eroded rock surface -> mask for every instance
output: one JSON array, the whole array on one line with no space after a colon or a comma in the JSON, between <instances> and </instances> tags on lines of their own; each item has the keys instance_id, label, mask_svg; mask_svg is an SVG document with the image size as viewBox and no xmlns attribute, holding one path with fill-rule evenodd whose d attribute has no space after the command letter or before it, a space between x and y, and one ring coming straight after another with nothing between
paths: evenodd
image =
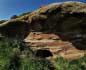
<instances>
[{"instance_id":1,"label":"eroded rock surface","mask_svg":"<svg viewBox=\"0 0 86 70\"><path fill-rule=\"evenodd\" d=\"M41 7L37 10L29 14L27 14L21 17L11 20L7 21L4 23L0 24L0 32L1 34L6 36L10 38L14 38L24 40L22 41L29 43L27 44L31 46L32 49L36 51L41 49L42 50L48 50L51 54L52 52L53 57L57 57L60 56L64 57L68 59L72 59L83 56L85 54L84 51L86 48L86 5L85 3L77 2L65 2L61 3L55 3ZM38 53L37 54L38 56ZM43 53L42 54L43 56Z\"/></svg>"},{"instance_id":2,"label":"eroded rock surface","mask_svg":"<svg viewBox=\"0 0 86 70\"><path fill-rule=\"evenodd\" d=\"M76 59L76 58L84 56L84 51L79 50L75 48L75 47L71 42L67 41L62 41L59 36L58 36L54 34L46 34L39 32L31 32L29 35L24 41L28 43L27 44L29 43L29 46L33 46L31 47L35 53L36 56L40 55L38 56L41 57L49 57L49 56L54 58L58 57L62 57L72 60L72 59Z\"/></svg>"}]
</instances>

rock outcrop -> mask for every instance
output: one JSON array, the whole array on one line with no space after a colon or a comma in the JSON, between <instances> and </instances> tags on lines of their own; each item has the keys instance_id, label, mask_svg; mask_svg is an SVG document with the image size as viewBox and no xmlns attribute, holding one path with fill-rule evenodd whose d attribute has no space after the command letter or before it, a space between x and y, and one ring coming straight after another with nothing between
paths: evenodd
<instances>
[{"instance_id":1,"label":"rock outcrop","mask_svg":"<svg viewBox=\"0 0 86 70\"><path fill-rule=\"evenodd\" d=\"M4 35L9 37L23 40L23 41L28 43L33 49L34 50L35 48L35 52L37 50L43 50L44 53L44 49L45 50L49 50L47 51L52 54L53 57L57 56L55 57L61 56L70 59L72 59L83 56L85 54L84 51L86 48L86 17L86 5L85 3L77 2L65 2L61 3L55 3L41 7L37 10L29 14L27 14L21 17L11 20L8 21L4 23L0 24L0 32ZM37 55L39 55L38 53L37 51ZM42 56L43 54L43 53L41 54Z\"/></svg>"},{"instance_id":2,"label":"rock outcrop","mask_svg":"<svg viewBox=\"0 0 86 70\"><path fill-rule=\"evenodd\" d=\"M13 19L11 20L10 20L1 24L0 25L0 32L2 35L10 38L23 39L29 34L29 29L30 31L29 26L29 24L27 22L20 20Z\"/></svg>"},{"instance_id":3,"label":"rock outcrop","mask_svg":"<svg viewBox=\"0 0 86 70\"><path fill-rule=\"evenodd\" d=\"M75 48L75 47L71 42L67 41L62 41L58 35L52 34L47 34L39 32L31 32L24 41L28 44L28 42L30 47L31 45L31 47L35 53L36 56L39 57L43 57L41 58L46 57L52 56L51 57L53 56L53 58L60 57L64 57L64 58L72 60L72 59L76 59L76 58L84 56L85 52L84 54L84 51L79 50Z\"/></svg>"}]
</instances>

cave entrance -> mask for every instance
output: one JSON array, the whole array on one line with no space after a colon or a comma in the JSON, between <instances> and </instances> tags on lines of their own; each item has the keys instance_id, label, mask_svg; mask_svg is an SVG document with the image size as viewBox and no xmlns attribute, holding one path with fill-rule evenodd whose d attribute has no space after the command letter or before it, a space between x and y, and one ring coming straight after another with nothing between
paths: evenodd
<instances>
[{"instance_id":1,"label":"cave entrance","mask_svg":"<svg viewBox=\"0 0 86 70\"><path fill-rule=\"evenodd\" d=\"M37 57L44 58L48 57L53 56L52 52L49 50L44 50L40 49L36 51L36 55Z\"/></svg>"}]
</instances>

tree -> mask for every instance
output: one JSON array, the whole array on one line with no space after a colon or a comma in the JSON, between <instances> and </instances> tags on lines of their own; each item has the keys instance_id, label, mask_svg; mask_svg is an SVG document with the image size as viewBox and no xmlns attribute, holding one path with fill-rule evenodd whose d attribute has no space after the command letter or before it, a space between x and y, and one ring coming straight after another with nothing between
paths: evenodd
<instances>
[{"instance_id":1,"label":"tree","mask_svg":"<svg viewBox=\"0 0 86 70\"><path fill-rule=\"evenodd\" d=\"M0 20L0 24L6 22L6 20Z\"/></svg>"},{"instance_id":2,"label":"tree","mask_svg":"<svg viewBox=\"0 0 86 70\"><path fill-rule=\"evenodd\" d=\"M11 19L15 19L19 17L17 15L13 15L11 18Z\"/></svg>"}]
</instances>

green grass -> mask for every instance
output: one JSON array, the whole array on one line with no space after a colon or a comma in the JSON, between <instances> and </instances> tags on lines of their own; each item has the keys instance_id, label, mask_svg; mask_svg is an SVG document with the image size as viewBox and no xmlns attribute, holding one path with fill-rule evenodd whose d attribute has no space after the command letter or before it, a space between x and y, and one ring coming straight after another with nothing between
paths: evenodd
<instances>
[{"instance_id":1,"label":"green grass","mask_svg":"<svg viewBox=\"0 0 86 70\"><path fill-rule=\"evenodd\" d=\"M24 59L23 61L22 59L21 68L20 70L51 70L49 68L50 62L48 60L40 59Z\"/></svg>"},{"instance_id":2,"label":"green grass","mask_svg":"<svg viewBox=\"0 0 86 70\"><path fill-rule=\"evenodd\" d=\"M17 40L14 41L6 39L0 39L0 70L4 70L9 69L10 63L13 57L16 50L14 51L15 48L18 48L18 44Z\"/></svg>"},{"instance_id":3,"label":"green grass","mask_svg":"<svg viewBox=\"0 0 86 70\"><path fill-rule=\"evenodd\" d=\"M58 58L54 61L56 61L55 65L56 63L56 70L86 70L86 56L83 57L76 60L70 61L67 60L62 58Z\"/></svg>"},{"instance_id":4,"label":"green grass","mask_svg":"<svg viewBox=\"0 0 86 70\"><path fill-rule=\"evenodd\" d=\"M22 43L16 40L2 39L0 41L0 70L50 70L50 67L52 67L52 65L51 61L43 59L36 59L38 58L31 59L31 58L27 56L23 58L20 58L20 56L22 53L22 51L25 51L27 50L25 49L24 48L26 47L22 46L25 47L22 49L24 50L20 51L22 44ZM86 70L86 56L83 57L76 60L70 61L62 58L58 58L54 60L55 62L56 69L54 70ZM29 49L28 51L30 51ZM26 55L25 53L24 55Z\"/></svg>"}]
</instances>

